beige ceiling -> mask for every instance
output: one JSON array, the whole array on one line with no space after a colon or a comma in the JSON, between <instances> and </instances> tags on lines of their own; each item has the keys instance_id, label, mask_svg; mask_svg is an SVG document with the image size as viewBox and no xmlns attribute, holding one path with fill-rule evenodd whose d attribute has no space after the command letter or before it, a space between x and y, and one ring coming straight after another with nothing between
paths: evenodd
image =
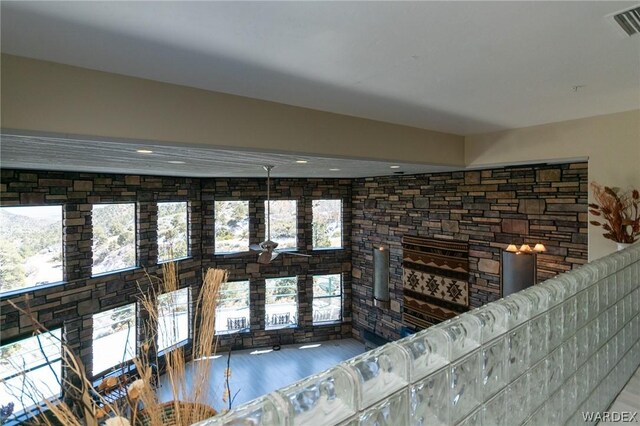
<instances>
[{"instance_id":1,"label":"beige ceiling","mask_svg":"<svg viewBox=\"0 0 640 426\"><path fill-rule=\"evenodd\" d=\"M640 108L640 36L626 37L608 15L638 4L633 2L171 2L57 2L1 1L1 49L5 53L293 105L460 135L468 135L597 115ZM178 146L147 141L143 145L155 152L146 155L135 153L141 142L18 133L4 130L0 144L1 167L190 176L262 176L262 164L276 164L275 177L354 177L388 175L398 171L410 174L451 170L446 167L403 163L399 169L389 169L392 163L349 158L301 157L295 154ZM301 159L309 161L303 165L294 162Z\"/></svg>"},{"instance_id":2,"label":"beige ceiling","mask_svg":"<svg viewBox=\"0 0 640 426\"><path fill-rule=\"evenodd\" d=\"M462 135L475 134L629 110L640 108L640 36L626 37L607 15L634 6L637 2L595 1L441 2L264 2L150 1L62 2L1 1L1 51L12 54L322 110Z\"/></svg>"}]
</instances>

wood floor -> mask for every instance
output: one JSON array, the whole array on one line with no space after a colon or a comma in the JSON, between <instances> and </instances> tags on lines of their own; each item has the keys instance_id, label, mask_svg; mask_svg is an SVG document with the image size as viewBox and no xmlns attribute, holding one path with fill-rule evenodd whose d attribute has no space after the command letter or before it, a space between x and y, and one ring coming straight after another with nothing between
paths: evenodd
<instances>
[{"instance_id":1,"label":"wood floor","mask_svg":"<svg viewBox=\"0 0 640 426\"><path fill-rule=\"evenodd\" d=\"M233 351L231 357L231 366L232 374L230 380L231 394L238 392L233 407L295 382L307 376L321 372L343 361L365 352L364 344L354 339L343 339L320 342L282 346L279 351L268 351L272 348L264 348L249 350ZM214 400L209 403L218 410L228 408L228 404L222 401L224 381L224 369L226 368L227 354L225 353L216 358L212 364L212 372L211 377ZM168 400L172 399L170 388L164 384L162 378L159 393L160 400Z\"/></svg>"},{"instance_id":2,"label":"wood floor","mask_svg":"<svg viewBox=\"0 0 640 426\"><path fill-rule=\"evenodd\" d=\"M606 411L621 413L625 412L630 413L638 413L634 419L636 422L640 422L640 367L634 374L614 401L610 408ZM621 424L620 422L600 422L599 425L606 425Z\"/></svg>"}]
</instances>

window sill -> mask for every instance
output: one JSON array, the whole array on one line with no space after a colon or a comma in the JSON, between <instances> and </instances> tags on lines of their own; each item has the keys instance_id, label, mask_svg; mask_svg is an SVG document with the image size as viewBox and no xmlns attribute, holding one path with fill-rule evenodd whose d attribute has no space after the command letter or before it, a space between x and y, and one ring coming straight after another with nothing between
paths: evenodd
<instances>
[{"instance_id":1,"label":"window sill","mask_svg":"<svg viewBox=\"0 0 640 426\"><path fill-rule=\"evenodd\" d=\"M125 272L129 272L134 271L138 269L143 269L139 266L132 266L130 267L116 270L98 273L99 274L93 274L92 273L91 278L96 278L103 277L109 275L113 275Z\"/></svg>"},{"instance_id":2,"label":"window sill","mask_svg":"<svg viewBox=\"0 0 640 426\"><path fill-rule=\"evenodd\" d=\"M159 357L163 356L172 351L181 347L185 346L192 341L191 340L190 338L189 338L163 349L158 351L157 355Z\"/></svg>"},{"instance_id":3,"label":"window sill","mask_svg":"<svg viewBox=\"0 0 640 426\"><path fill-rule=\"evenodd\" d=\"M0 292L0 299L3 299L12 297L26 293L46 289L57 286L61 286L67 283L66 281L60 281L58 282L48 283L44 284L36 285L28 287Z\"/></svg>"},{"instance_id":4,"label":"window sill","mask_svg":"<svg viewBox=\"0 0 640 426\"><path fill-rule=\"evenodd\" d=\"M223 256L234 255L247 254L252 252L251 250L247 248L248 249L243 251L223 252L214 252L214 256Z\"/></svg>"},{"instance_id":5,"label":"window sill","mask_svg":"<svg viewBox=\"0 0 640 426\"><path fill-rule=\"evenodd\" d=\"M193 256L189 255L183 257L171 259L163 260L158 260L157 264L160 265L171 262L177 262L186 260L193 259Z\"/></svg>"},{"instance_id":6,"label":"window sill","mask_svg":"<svg viewBox=\"0 0 640 426\"><path fill-rule=\"evenodd\" d=\"M240 329L238 330L234 330L218 331L213 334L216 336L230 336L238 334L247 334L251 333L251 329L247 327L247 328Z\"/></svg>"},{"instance_id":7,"label":"window sill","mask_svg":"<svg viewBox=\"0 0 640 426\"><path fill-rule=\"evenodd\" d=\"M296 329L300 327L296 324L294 325L286 325L275 327L265 327L264 331L273 331L289 329Z\"/></svg>"},{"instance_id":8,"label":"window sill","mask_svg":"<svg viewBox=\"0 0 640 426\"><path fill-rule=\"evenodd\" d=\"M344 250L344 247L329 247L315 248L315 247L311 250L315 252L329 251L333 251Z\"/></svg>"},{"instance_id":9,"label":"window sill","mask_svg":"<svg viewBox=\"0 0 640 426\"><path fill-rule=\"evenodd\" d=\"M342 320L335 320L333 321L329 321L313 323L312 324L313 327L330 326L340 325L342 324Z\"/></svg>"}]
</instances>

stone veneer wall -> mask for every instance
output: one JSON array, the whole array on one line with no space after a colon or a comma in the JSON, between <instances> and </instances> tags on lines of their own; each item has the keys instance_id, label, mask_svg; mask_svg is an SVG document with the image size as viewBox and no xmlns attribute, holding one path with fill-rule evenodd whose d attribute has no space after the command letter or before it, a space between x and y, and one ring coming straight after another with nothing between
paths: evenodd
<instances>
[{"instance_id":1,"label":"stone veneer wall","mask_svg":"<svg viewBox=\"0 0 640 426\"><path fill-rule=\"evenodd\" d=\"M64 204L65 284L28 291L31 308L39 321L50 329L65 324L66 338L90 367L92 314L138 300L137 280L145 284L144 270L140 268L91 278L91 203L137 202L138 262L152 274L158 274L156 237L157 201L189 201L190 258L179 261L181 286L191 286L195 298L204 268L217 266L228 269L232 280L251 279L251 332L241 334L236 340L223 335L220 347L254 347L348 337L353 333L358 338L366 328L393 339L400 335L402 296L401 239L404 234L464 240L470 243L471 305L477 306L500 297L500 250L509 242L543 242L549 251L538 258L539 280L587 262L587 163L561 165L514 167L488 170L360 179L274 179L273 198L298 200L299 249L311 251L311 199L342 198L344 250L317 250L310 259L284 255L268 266L258 266L255 254L238 257L216 255L213 249L214 199L250 200L250 243L258 243L264 239L264 217L265 179L200 179L82 173L3 170L0 197L3 206L22 205ZM298 275L300 319L298 328L273 331L264 331L264 278ZM311 326L312 275L341 272L344 284L344 321L340 324ZM391 248L391 309L384 311L372 306L372 248L381 244ZM20 298L4 296L0 302L3 340L27 334L31 329L30 322L7 304Z\"/></svg>"},{"instance_id":2,"label":"stone veneer wall","mask_svg":"<svg viewBox=\"0 0 640 426\"><path fill-rule=\"evenodd\" d=\"M296 200L298 215L298 249L313 256L309 258L282 254L269 265L257 264L257 254L253 253L240 257L233 255L215 255L214 250L214 200L249 200L250 222L250 244L257 244L265 240L265 195L267 190L265 179L236 179L202 179L202 197L204 213L203 268L218 267L229 270L229 279L234 281L249 279L251 288L250 311L251 332L237 335L238 342L234 344L235 337L221 336L222 346L247 347L260 347L292 343L334 339L342 337L351 337L351 253L350 246L351 224L350 180L322 179L272 179L271 200ZM276 330L265 330L265 278L298 276L298 327ZM343 250L312 250L312 203L313 199L341 199L343 216ZM341 274L343 278L343 322L312 326L312 296L313 275Z\"/></svg>"},{"instance_id":3,"label":"stone veneer wall","mask_svg":"<svg viewBox=\"0 0 640 426\"><path fill-rule=\"evenodd\" d=\"M264 277L299 275L300 291L300 328L266 332L257 330L242 334L242 339L221 338L220 351L231 344L238 348L281 343L302 342L351 337L350 292L350 180L276 179L273 199L281 197L298 199L300 248L311 250L311 198L343 198L345 250L316 251L311 259L282 256L267 267L255 264L256 254L233 258L213 254L213 201L217 198L249 199L251 203L251 211L257 214L258 221L251 221L251 243L261 242L264 228L263 200L267 197L265 179L202 179L85 173L6 170L1 171L0 198L2 206L63 204L64 284L34 289L16 296L2 296L0 302L0 317L3 341L29 334L32 330L31 322L8 304L9 299L20 304L26 293L32 314L47 328L54 329L64 325L66 340L83 359L86 367L91 372L92 314L137 301L140 294L136 282L141 282L143 292L147 283L144 267L152 275L160 275L161 271L157 263L157 201L189 201L189 246L191 257L178 262L180 285L191 287L193 301L197 297L203 271L210 267L228 268L232 280L251 279L252 327L263 327ZM115 203L136 202L138 268L92 277L91 206L96 203ZM344 272L344 320L341 324L311 326L311 292L312 274Z\"/></svg>"},{"instance_id":4,"label":"stone veneer wall","mask_svg":"<svg viewBox=\"0 0 640 426\"><path fill-rule=\"evenodd\" d=\"M473 308L501 298L500 253L508 243L544 243L548 251L538 256L538 281L543 280L587 262L587 163L498 168L489 170L359 179L353 182L352 252L353 274L352 286L354 335L359 338L366 329L393 340L398 338L402 324L402 236L409 235L467 241L469 245L470 287L470 303ZM382 245L390 249L390 281L391 309L383 310L373 306L372 283L372 248Z\"/></svg>"}]
</instances>

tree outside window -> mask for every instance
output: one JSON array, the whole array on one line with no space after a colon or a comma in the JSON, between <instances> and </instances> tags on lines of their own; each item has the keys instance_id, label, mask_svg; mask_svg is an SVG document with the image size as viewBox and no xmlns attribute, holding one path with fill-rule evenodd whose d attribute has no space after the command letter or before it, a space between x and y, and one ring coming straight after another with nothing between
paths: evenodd
<instances>
[{"instance_id":1,"label":"tree outside window","mask_svg":"<svg viewBox=\"0 0 640 426\"><path fill-rule=\"evenodd\" d=\"M186 202L168 202L164 203L158 203L158 261L163 262L183 258L188 256L188 211Z\"/></svg>"},{"instance_id":2,"label":"tree outside window","mask_svg":"<svg viewBox=\"0 0 640 426\"><path fill-rule=\"evenodd\" d=\"M34 207L0 207L0 293L24 289L63 281L63 274L62 244L63 238L62 215L62 206L38 206Z\"/></svg>"},{"instance_id":3,"label":"tree outside window","mask_svg":"<svg viewBox=\"0 0 640 426\"><path fill-rule=\"evenodd\" d=\"M297 249L297 202L294 200L270 200L270 213L271 239L278 243L278 249ZM265 201L265 223L267 223L267 201ZM265 228L265 240L267 235Z\"/></svg>"},{"instance_id":4,"label":"tree outside window","mask_svg":"<svg viewBox=\"0 0 640 426\"><path fill-rule=\"evenodd\" d=\"M94 275L136 267L136 240L135 207L134 202L125 204L106 204L94 205L92 211L93 237L93 257L92 274Z\"/></svg>"},{"instance_id":5,"label":"tree outside window","mask_svg":"<svg viewBox=\"0 0 640 426\"><path fill-rule=\"evenodd\" d=\"M249 205L248 201L216 201L214 207L215 221L214 228L215 234L215 253L226 253L243 252L249 250Z\"/></svg>"},{"instance_id":6,"label":"tree outside window","mask_svg":"<svg viewBox=\"0 0 640 426\"><path fill-rule=\"evenodd\" d=\"M312 207L313 219L312 226L313 249L321 249L342 248L342 200L312 200Z\"/></svg>"}]
</instances>

